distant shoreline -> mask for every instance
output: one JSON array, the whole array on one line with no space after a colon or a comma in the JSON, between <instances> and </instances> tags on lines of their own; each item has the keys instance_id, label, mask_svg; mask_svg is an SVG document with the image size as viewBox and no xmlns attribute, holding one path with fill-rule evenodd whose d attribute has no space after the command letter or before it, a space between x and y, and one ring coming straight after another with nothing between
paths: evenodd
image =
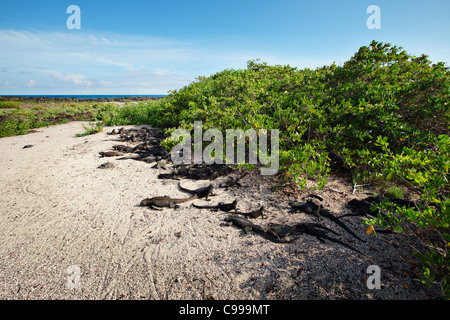
<instances>
[{"instance_id":1,"label":"distant shoreline","mask_svg":"<svg viewBox=\"0 0 450 320\"><path fill-rule=\"evenodd\" d=\"M167 95L0 95L0 101L7 101L11 100L26 101L34 100L43 101L107 101L136 101L153 100L157 100L162 98Z\"/></svg>"}]
</instances>

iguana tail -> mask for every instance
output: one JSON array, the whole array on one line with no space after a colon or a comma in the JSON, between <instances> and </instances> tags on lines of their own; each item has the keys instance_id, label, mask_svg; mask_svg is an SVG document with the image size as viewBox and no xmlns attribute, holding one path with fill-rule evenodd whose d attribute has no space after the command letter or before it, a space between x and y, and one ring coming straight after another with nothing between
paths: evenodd
<instances>
[{"instance_id":1,"label":"iguana tail","mask_svg":"<svg viewBox=\"0 0 450 320\"><path fill-rule=\"evenodd\" d=\"M328 218L337 224L345 230L354 237L363 242L367 242L366 241L357 236L353 231L348 228L345 224L333 215L327 211L323 210L322 210L320 214Z\"/></svg>"},{"instance_id":2,"label":"iguana tail","mask_svg":"<svg viewBox=\"0 0 450 320\"><path fill-rule=\"evenodd\" d=\"M332 233L336 235L340 235L338 233L331 229L320 224L316 223L312 224L314 227L319 228L320 228L327 231Z\"/></svg>"},{"instance_id":3,"label":"iguana tail","mask_svg":"<svg viewBox=\"0 0 450 320\"><path fill-rule=\"evenodd\" d=\"M203 209L216 209L219 207L217 206L200 206L195 204L191 204L196 208Z\"/></svg>"},{"instance_id":4,"label":"iguana tail","mask_svg":"<svg viewBox=\"0 0 450 320\"><path fill-rule=\"evenodd\" d=\"M192 190L187 189L182 187L180 182L178 182L178 188L182 191L187 193L194 194L194 191Z\"/></svg>"},{"instance_id":5,"label":"iguana tail","mask_svg":"<svg viewBox=\"0 0 450 320\"><path fill-rule=\"evenodd\" d=\"M361 253L360 251L345 243L337 239L330 237L326 235L321 235L320 237L328 240L342 245L346 247L359 253Z\"/></svg>"},{"instance_id":6,"label":"iguana tail","mask_svg":"<svg viewBox=\"0 0 450 320\"><path fill-rule=\"evenodd\" d=\"M181 203L196 199L198 198L198 195L194 195L188 198L182 199L178 199L174 202L178 203Z\"/></svg>"}]
</instances>

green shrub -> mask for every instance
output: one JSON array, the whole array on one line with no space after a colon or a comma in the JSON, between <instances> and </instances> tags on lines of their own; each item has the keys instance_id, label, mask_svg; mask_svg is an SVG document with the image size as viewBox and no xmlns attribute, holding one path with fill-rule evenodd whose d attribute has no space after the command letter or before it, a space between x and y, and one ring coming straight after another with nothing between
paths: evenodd
<instances>
[{"instance_id":1,"label":"green shrub","mask_svg":"<svg viewBox=\"0 0 450 320\"><path fill-rule=\"evenodd\" d=\"M155 109L157 104L157 101L147 101L145 102L133 103L126 105L122 107L118 107L114 106L107 109L101 109L98 114L101 119L109 126L122 125L130 125L132 124L137 125L150 124L154 124L155 122L152 118L156 113Z\"/></svg>"},{"instance_id":2,"label":"green shrub","mask_svg":"<svg viewBox=\"0 0 450 320\"><path fill-rule=\"evenodd\" d=\"M385 195L389 198L396 199L404 199L404 192L402 188L397 186L390 186L386 191Z\"/></svg>"},{"instance_id":3,"label":"green shrub","mask_svg":"<svg viewBox=\"0 0 450 320\"><path fill-rule=\"evenodd\" d=\"M76 134L77 137L82 137L93 134L97 133L102 132L104 127L102 122L100 121L94 122L96 121L90 121L88 125L84 125L83 123L83 127L85 130L85 132L80 134Z\"/></svg>"},{"instance_id":4,"label":"green shrub","mask_svg":"<svg viewBox=\"0 0 450 320\"><path fill-rule=\"evenodd\" d=\"M369 46L361 47L351 59L341 66L331 65L312 70L308 69L299 70L289 66L272 66L256 61L250 61L245 70L228 69L208 77L201 77L195 82L179 90L172 91L169 96L139 111L128 109L127 111L155 126L170 129L179 127L191 130L195 121L202 120L204 129L216 128L221 130L239 128L246 130L250 128L280 129L280 163L287 176L304 187L308 178L316 178L319 189L324 186L330 173L331 155L345 169L351 172L356 180L382 181L392 195L401 196L400 190L411 189L421 194L421 205L416 208L387 208L392 212L385 221L375 219L365 223L376 223L401 231L404 221L414 224L423 231L439 233L439 240L431 245L431 254L422 253L426 281L440 278L444 294L448 294L448 288L445 281L448 274L447 241L445 237L449 234L448 187L450 155L449 150L449 127L450 121L449 98L450 85L448 68L442 63L432 64L425 55L418 57L407 54L402 48L373 41ZM128 115L120 118L137 121Z\"/></svg>"}]
</instances>

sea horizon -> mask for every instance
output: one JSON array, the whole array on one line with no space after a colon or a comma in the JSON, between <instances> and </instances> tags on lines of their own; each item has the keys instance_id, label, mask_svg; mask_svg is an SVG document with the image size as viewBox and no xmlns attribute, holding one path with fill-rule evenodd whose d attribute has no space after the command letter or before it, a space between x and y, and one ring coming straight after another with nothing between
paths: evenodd
<instances>
[{"instance_id":1,"label":"sea horizon","mask_svg":"<svg viewBox=\"0 0 450 320\"><path fill-rule=\"evenodd\" d=\"M105 99L126 98L149 97L161 98L167 96L167 95L148 94L148 95L143 94L141 95L44 95L38 95L34 94L36 95L0 95L0 97L12 97L35 98L55 98L74 99L72 98L79 99Z\"/></svg>"}]
</instances>

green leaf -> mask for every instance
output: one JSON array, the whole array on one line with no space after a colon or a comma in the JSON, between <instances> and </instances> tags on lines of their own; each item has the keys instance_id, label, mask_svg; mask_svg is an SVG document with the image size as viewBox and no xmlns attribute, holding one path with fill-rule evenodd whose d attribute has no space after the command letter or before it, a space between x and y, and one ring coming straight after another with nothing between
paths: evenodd
<instances>
[{"instance_id":1,"label":"green leaf","mask_svg":"<svg viewBox=\"0 0 450 320\"><path fill-rule=\"evenodd\" d=\"M390 180L393 176L395 172L393 169L387 176L386 179Z\"/></svg>"}]
</instances>

